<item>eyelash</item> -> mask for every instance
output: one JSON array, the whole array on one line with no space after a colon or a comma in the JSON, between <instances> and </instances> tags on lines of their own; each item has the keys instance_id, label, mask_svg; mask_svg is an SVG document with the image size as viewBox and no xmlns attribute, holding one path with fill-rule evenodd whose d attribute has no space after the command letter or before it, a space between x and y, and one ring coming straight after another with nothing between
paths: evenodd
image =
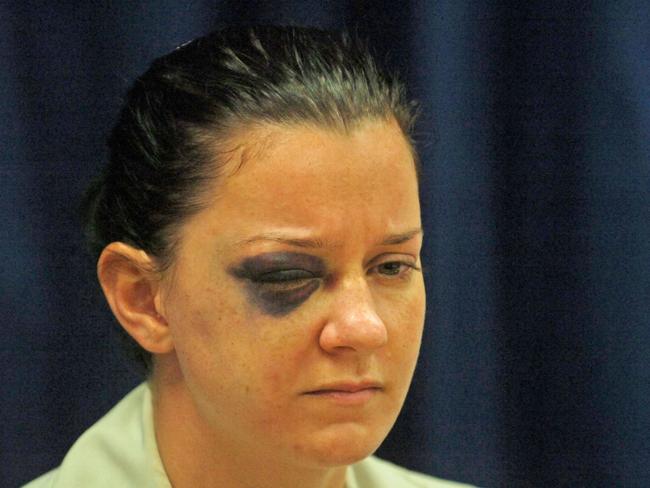
<instances>
[{"instance_id":1,"label":"eyelash","mask_svg":"<svg viewBox=\"0 0 650 488\"><path fill-rule=\"evenodd\" d=\"M388 279L407 279L413 270L420 271L420 268L415 265L411 263L402 261L386 261L388 262L381 263L372 268L384 277ZM387 266L388 265L395 265L399 266L399 267L396 273L379 273L379 269L383 266Z\"/></svg>"},{"instance_id":2,"label":"eyelash","mask_svg":"<svg viewBox=\"0 0 650 488\"><path fill-rule=\"evenodd\" d=\"M291 291L295 289L300 289L304 283L319 277L308 271L300 269L289 269L266 272L252 280L263 287L271 288L276 291Z\"/></svg>"},{"instance_id":3,"label":"eyelash","mask_svg":"<svg viewBox=\"0 0 650 488\"><path fill-rule=\"evenodd\" d=\"M298 269L289 269L267 272L257 277L253 281L265 287L271 287L277 290L290 290L299 288L303 283L320 277L306 270ZM371 271L378 274L387 279L407 279L413 270L420 271L421 269L414 264L402 261L388 261L374 266ZM380 271L382 267L391 266L398 266L396 272L382 273Z\"/></svg>"},{"instance_id":4,"label":"eyelash","mask_svg":"<svg viewBox=\"0 0 650 488\"><path fill-rule=\"evenodd\" d=\"M280 270L274 271L264 273L257 277L256 281L260 282L275 283L304 280L305 279L310 279L316 277L314 274L308 271L300 269L284 269Z\"/></svg>"}]
</instances>

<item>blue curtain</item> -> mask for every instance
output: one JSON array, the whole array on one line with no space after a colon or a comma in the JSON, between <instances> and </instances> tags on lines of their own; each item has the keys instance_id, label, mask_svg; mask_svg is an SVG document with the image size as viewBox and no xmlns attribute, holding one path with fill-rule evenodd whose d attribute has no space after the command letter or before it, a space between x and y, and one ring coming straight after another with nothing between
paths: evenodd
<instances>
[{"instance_id":1,"label":"blue curtain","mask_svg":"<svg viewBox=\"0 0 650 488\"><path fill-rule=\"evenodd\" d=\"M128 84L157 56L218 26L246 22L289 23L355 30L370 41L407 80L423 111L416 134L424 167L421 190L426 234L425 257L429 314L420 362L406 408L379 455L420 471L489 487L650 487L650 81L650 7L646 1L325 1L182 1L45 2L0 2L0 365L2 369L0 400L0 477L3 486L16 486L57 465L74 439L140 380L120 354L109 313L95 283L94 266L85 255L76 212L80 194L106 158L104 142Z\"/></svg>"}]
</instances>

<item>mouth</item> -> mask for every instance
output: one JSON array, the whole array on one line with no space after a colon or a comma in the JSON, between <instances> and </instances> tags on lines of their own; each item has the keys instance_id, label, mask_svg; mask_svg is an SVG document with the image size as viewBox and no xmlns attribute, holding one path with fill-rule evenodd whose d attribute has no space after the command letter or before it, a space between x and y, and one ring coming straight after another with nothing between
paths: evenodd
<instances>
[{"instance_id":1,"label":"mouth","mask_svg":"<svg viewBox=\"0 0 650 488\"><path fill-rule=\"evenodd\" d=\"M343 405L360 405L369 401L383 391L383 386L377 382L370 381L366 382L353 382L332 384L310 391L304 392L306 396Z\"/></svg>"}]
</instances>

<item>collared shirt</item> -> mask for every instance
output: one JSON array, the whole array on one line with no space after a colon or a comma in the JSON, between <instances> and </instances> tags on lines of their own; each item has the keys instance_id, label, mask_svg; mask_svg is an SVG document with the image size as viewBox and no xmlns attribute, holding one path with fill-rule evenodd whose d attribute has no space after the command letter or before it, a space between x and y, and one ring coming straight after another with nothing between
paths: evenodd
<instances>
[{"instance_id":1,"label":"collared shirt","mask_svg":"<svg viewBox=\"0 0 650 488\"><path fill-rule=\"evenodd\" d=\"M130 487L145 488L172 488L159 455L155 438L151 392L147 384L143 383L132 391L101 419L87 430L70 449L60 466L27 484L22 488L126 488ZM469 486L440 479L405 469L375 457L371 456L349 467L346 476L346 488L460 488Z\"/></svg>"}]
</instances>

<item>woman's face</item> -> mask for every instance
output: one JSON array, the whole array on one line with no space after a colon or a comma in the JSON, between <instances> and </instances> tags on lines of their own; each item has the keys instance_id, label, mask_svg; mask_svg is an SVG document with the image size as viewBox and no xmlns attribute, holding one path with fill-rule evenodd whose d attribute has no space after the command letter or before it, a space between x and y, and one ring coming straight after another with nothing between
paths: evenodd
<instances>
[{"instance_id":1,"label":"woman's face","mask_svg":"<svg viewBox=\"0 0 650 488\"><path fill-rule=\"evenodd\" d=\"M237 149L212 195L210 205L183 224L175 263L164 280L162 307L171 332L182 382L201 420L224 448L310 466L332 466L354 462L373 452L389 432L404 401L419 351L425 310L425 292L419 255L422 239L416 176L412 154L396 123L370 120L348 134L306 126L255 128L233 141Z\"/></svg>"}]
</instances>

